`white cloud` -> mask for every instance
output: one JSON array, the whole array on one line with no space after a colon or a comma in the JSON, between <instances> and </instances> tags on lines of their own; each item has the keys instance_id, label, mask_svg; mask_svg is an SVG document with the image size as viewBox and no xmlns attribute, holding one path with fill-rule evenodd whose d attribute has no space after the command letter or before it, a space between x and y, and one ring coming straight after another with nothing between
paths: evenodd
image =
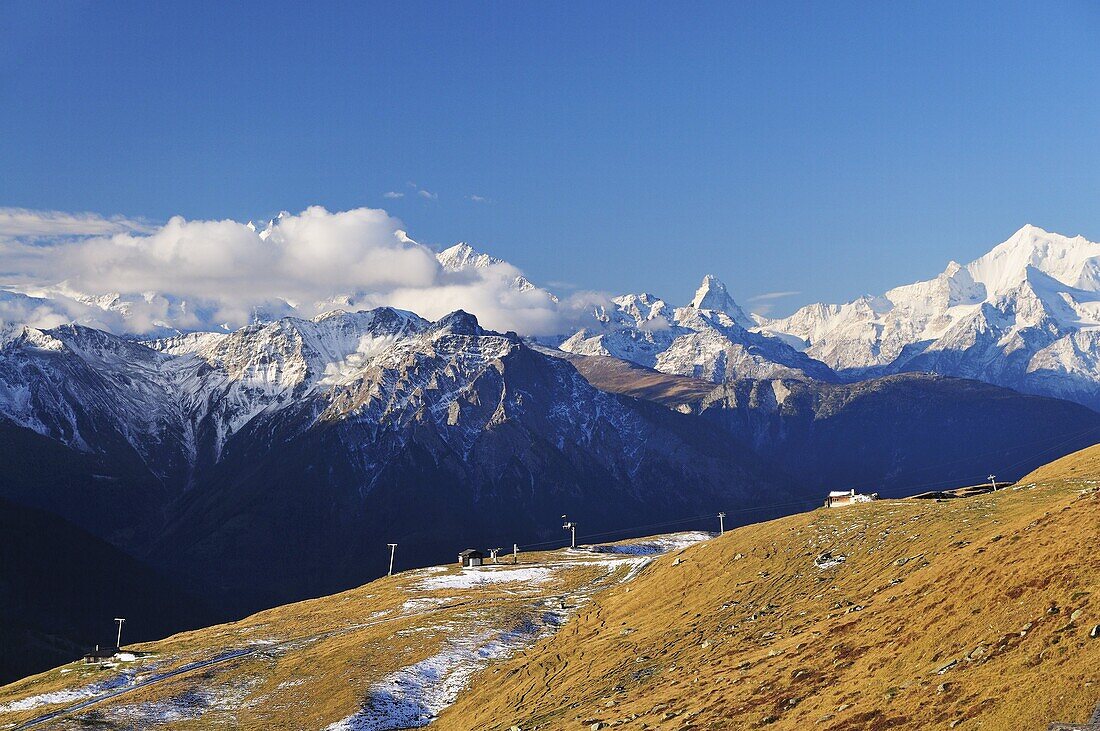
<instances>
[{"instance_id":1,"label":"white cloud","mask_svg":"<svg viewBox=\"0 0 1100 731\"><path fill-rule=\"evenodd\" d=\"M101 235L132 231L150 230L148 224L121 217L105 217L92 213L72 213L56 211L40 211L18 208L0 208L0 238L9 237L29 237L46 238L60 236L85 235Z\"/></svg>"},{"instance_id":2,"label":"white cloud","mask_svg":"<svg viewBox=\"0 0 1100 731\"><path fill-rule=\"evenodd\" d=\"M386 199L398 199L403 198L405 194L403 192L391 191L386 192L382 195Z\"/></svg>"},{"instance_id":3,"label":"white cloud","mask_svg":"<svg viewBox=\"0 0 1100 731\"><path fill-rule=\"evenodd\" d=\"M514 285L520 270L506 263L454 272L444 271L432 250L407 237L400 221L382 210L363 208L334 213L314 206L296 215L283 214L264 232L232 220L187 220L176 216L157 228L138 230L131 222L94 216L22 211L0 219L0 286L29 296L0 291L0 322L21 322L47 328L71 320L120 332L149 333L163 328L218 329L223 322L234 328L251 322L257 314L311 316L336 307L363 309L386 305L409 309L433 320L459 308L474 313L487 328L533 334L564 333L586 308L572 302L560 304L545 289L520 290Z\"/></svg>"},{"instance_id":4,"label":"white cloud","mask_svg":"<svg viewBox=\"0 0 1100 731\"><path fill-rule=\"evenodd\" d=\"M468 200L477 203L483 203L490 202L488 198L476 194L468 195Z\"/></svg>"},{"instance_id":5,"label":"white cloud","mask_svg":"<svg viewBox=\"0 0 1100 731\"><path fill-rule=\"evenodd\" d=\"M427 190L423 189L418 189L417 193L419 196L428 200L436 200L438 197L438 195Z\"/></svg>"},{"instance_id":6,"label":"white cloud","mask_svg":"<svg viewBox=\"0 0 1100 731\"><path fill-rule=\"evenodd\" d=\"M765 293L751 297L748 301L752 302L779 299L797 295L802 293L799 291L778 291Z\"/></svg>"}]
</instances>

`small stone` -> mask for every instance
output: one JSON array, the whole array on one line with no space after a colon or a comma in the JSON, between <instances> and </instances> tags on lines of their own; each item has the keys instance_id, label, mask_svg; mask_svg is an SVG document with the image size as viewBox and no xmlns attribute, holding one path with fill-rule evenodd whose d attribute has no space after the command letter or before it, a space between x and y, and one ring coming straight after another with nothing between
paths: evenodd
<instances>
[{"instance_id":1,"label":"small stone","mask_svg":"<svg viewBox=\"0 0 1100 731\"><path fill-rule=\"evenodd\" d=\"M957 665L958 660L953 660L948 663L937 669L936 673L941 675L947 672Z\"/></svg>"},{"instance_id":2,"label":"small stone","mask_svg":"<svg viewBox=\"0 0 1100 731\"><path fill-rule=\"evenodd\" d=\"M1093 639L1100 639L1100 624L1093 627L1088 636Z\"/></svg>"},{"instance_id":3,"label":"small stone","mask_svg":"<svg viewBox=\"0 0 1100 731\"><path fill-rule=\"evenodd\" d=\"M606 727L604 723L598 721L589 725L590 731L598 731Z\"/></svg>"},{"instance_id":4,"label":"small stone","mask_svg":"<svg viewBox=\"0 0 1100 731\"><path fill-rule=\"evenodd\" d=\"M1083 609L1077 609L1071 613L1069 622L1073 622L1081 617L1083 613Z\"/></svg>"},{"instance_id":5,"label":"small stone","mask_svg":"<svg viewBox=\"0 0 1100 731\"><path fill-rule=\"evenodd\" d=\"M951 687L951 683L942 683L937 686L937 693L945 693L949 691Z\"/></svg>"}]
</instances>

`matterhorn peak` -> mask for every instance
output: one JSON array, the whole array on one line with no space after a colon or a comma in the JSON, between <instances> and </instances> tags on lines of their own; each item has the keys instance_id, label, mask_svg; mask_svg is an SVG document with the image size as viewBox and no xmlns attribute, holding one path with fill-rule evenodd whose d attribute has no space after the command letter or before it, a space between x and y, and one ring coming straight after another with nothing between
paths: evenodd
<instances>
[{"instance_id":1,"label":"matterhorn peak","mask_svg":"<svg viewBox=\"0 0 1100 731\"><path fill-rule=\"evenodd\" d=\"M729 294L725 285L715 275L707 274L697 290L690 306L697 310L710 310L723 312L730 316L738 325L747 328L754 327L755 323L751 320Z\"/></svg>"},{"instance_id":2,"label":"matterhorn peak","mask_svg":"<svg viewBox=\"0 0 1100 731\"><path fill-rule=\"evenodd\" d=\"M725 285L714 275L708 274L704 276L700 286L697 290L691 305L694 309L713 309L720 310L727 299L730 299Z\"/></svg>"}]
</instances>

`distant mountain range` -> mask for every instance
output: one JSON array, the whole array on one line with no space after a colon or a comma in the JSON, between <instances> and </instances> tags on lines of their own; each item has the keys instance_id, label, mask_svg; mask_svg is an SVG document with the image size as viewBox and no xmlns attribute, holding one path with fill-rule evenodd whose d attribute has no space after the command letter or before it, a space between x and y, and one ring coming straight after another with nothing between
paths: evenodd
<instances>
[{"instance_id":1,"label":"distant mountain range","mask_svg":"<svg viewBox=\"0 0 1100 731\"><path fill-rule=\"evenodd\" d=\"M864 296L843 305L812 304L783 319L750 318L714 277L707 276L689 306L674 308L649 293L616 296L613 309L598 308L595 314L601 325L564 336L553 343L572 353L618 357L664 372L722 382L732 379L801 375L824 381L853 381L900 372L928 372L980 380L1030 393L1069 399L1100 410L1100 245L1080 237L1069 238L1027 225L985 255L965 266L952 262L937 278L895 288L881 296Z\"/></svg>"}]
</instances>

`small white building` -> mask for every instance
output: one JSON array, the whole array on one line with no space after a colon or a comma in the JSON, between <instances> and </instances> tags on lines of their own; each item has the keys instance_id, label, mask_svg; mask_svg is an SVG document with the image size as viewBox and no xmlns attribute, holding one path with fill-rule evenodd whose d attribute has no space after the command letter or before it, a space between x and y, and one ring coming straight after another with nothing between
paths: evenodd
<instances>
[{"instance_id":1,"label":"small white building","mask_svg":"<svg viewBox=\"0 0 1100 731\"><path fill-rule=\"evenodd\" d=\"M841 507L857 503L869 502L877 499L877 493L873 493L869 495L859 494L854 489L846 491L830 491L824 505L826 508Z\"/></svg>"}]
</instances>

